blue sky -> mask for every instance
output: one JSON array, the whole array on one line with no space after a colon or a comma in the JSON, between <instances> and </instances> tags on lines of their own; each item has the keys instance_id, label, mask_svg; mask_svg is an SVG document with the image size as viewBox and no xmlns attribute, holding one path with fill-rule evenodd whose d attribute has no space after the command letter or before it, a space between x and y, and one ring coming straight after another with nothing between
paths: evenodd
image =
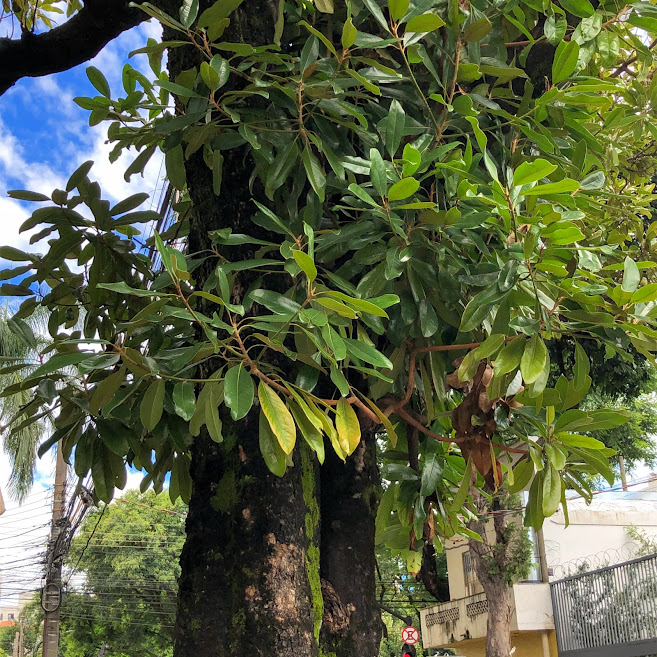
<instances>
[{"instance_id":1,"label":"blue sky","mask_svg":"<svg viewBox=\"0 0 657 657\"><path fill-rule=\"evenodd\" d=\"M8 244L24 250L44 252L47 244L29 245L29 235L19 235L19 226L38 205L20 202L7 197L6 191L10 189L25 189L50 194L56 187L63 188L70 174L83 162L90 159L96 161L90 176L100 182L105 197L114 202L140 191L148 192L154 197L156 205L163 183L160 157L153 158L143 178L134 175L129 185L123 180L123 173L135 155L124 156L114 164L109 163L108 156L111 146L105 144L107 125L101 124L92 128L88 124L88 113L73 102L73 97L98 95L84 73L89 63L103 71L117 96L121 88L121 71L130 51L145 45L148 37L160 38L160 27L152 21L123 34L103 50L93 61L62 73L40 78L24 78L0 98L0 244ZM49 497L45 492L53 481L54 461L50 454L40 461L35 486L24 507L27 517L6 494L9 471L8 459L0 449L0 486L5 494L7 513L0 518L0 569L11 562L15 573L18 566L28 565L32 560L16 561L39 552L38 543L48 532L42 525L48 521L50 513ZM131 65L149 74L146 56L140 55L130 59ZM0 605L11 592L9 584L12 578L11 567L6 573L4 595L0 590ZM38 574L39 570L19 568L20 579L26 581ZM134 471L129 477L127 488L136 488L143 475ZM30 531L14 539L18 523ZM0 269L11 264L0 260Z\"/></svg>"},{"instance_id":2,"label":"blue sky","mask_svg":"<svg viewBox=\"0 0 657 657\"><path fill-rule=\"evenodd\" d=\"M70 174L83 162L90 159L96 161L91 175L101 183L105 197L115 202L138 191L155 192L156 200L162 184L159 159L154 157L143 178L133 177L130 186L123 179L123 173L134 156L124 156L112 166L107 158L111 147L105 143L107 124L88 127L88 113L73 102L73 97L98 95L86 77L85 69L90 63L103 71L118 96L121 89L121 71L130 51L145 45L148 36L160 38L160 27L151 21L119 36L90 62L62 73L38 78L24 78L0 98L0 215L2 223L0 242L22 248L28 248L29 237L18 235L18 228L28 215L31 205L8 199L4 192L9 189L27 189L48 194L56 187L63 187ZM148 74L148 64L145 55L138 55L129 60L134 67Z\"/></svg>"}]
</instances>

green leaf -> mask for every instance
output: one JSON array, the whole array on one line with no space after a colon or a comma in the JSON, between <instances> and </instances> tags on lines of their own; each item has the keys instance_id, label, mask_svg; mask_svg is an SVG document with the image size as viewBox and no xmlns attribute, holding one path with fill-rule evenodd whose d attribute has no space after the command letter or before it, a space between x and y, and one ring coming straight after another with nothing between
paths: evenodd
<instances>
[{"instance_id":1,"label":"green leaf","mask_svg":"<svg viewBox=\"0 0 657 657\"><path fill-rule=\"evenodd\" d=\"M428 454L422 467L421 482L421 495L427 497L436 491L436 488L444 470L443 459L434 454Z\"/></svg>"},{"instance_id":2,"label":"green leaf","mask_svg":"<svg viewBox=\"0 0 657 657\"><path fill-rule=\"evenodd\" d=\"M317 270L313 259L306 253L295 249L293 252L293 256L297 264L306 275L309 281L312 282L317 278Z\"/></svg>"},{"instance_id":3,"label":"green leaf","mask_svg":"<svg viewBox=\"0 0 657 657\"><path fill-rule=\"evenodd\" d=\"M524 162L514 171L513 184L519 186L535 182L548 176L557 169L557 165L551 163L543 159L539 158L530 162Z\"/></svg>"},{"instance_id":4,"label":"green leaf","mask_svg":"<svg viewBox=\"0 0 657 657\"><path fill-rule=\"evenodd\" d=\"M304 20L298 22L299 25L303 25L309 32L322 41L322 42L328 49L333 55L337 55L335 48L329 39L321 32L313 27Z\"/></svg>"},{"instance_id":5,"label":"green leaf","mask_svg":"<svg viewBox=\"0 0 657 657\"><path fill-rule=\"evenodd\" d=\"M281 315L296 314L301 310L301 306L296 302L278 293L267 290L258 289L250 291L250 297L256 302L262 305L276 314Z\"/></svg>"},{"instance_id":6,"label":"green leaf","mask_svg":"<svg viewBox=\"0 0 657 657\"><path fill-rule=\"evenodd\" d=\"M7 193L9 197L19 200L40 202L50 200L50 197L40 193L24 190L9 190ZM10 248L8 247L2 247L5 248Z\"/></svg>"},{"instance_id":7,"label":"green leaf","mask_svg":"<svg viewBox=\"0 0 657 657\"><path fill-rule=\"evenodd\" d=\"M523 195L528 196L542 196L568 192L572 192L579 189L579 182L569 178L565 178L562 180L557 182L540 185L523 191Z\"/></svg>"},{"instance_id":8,"label":"green leaf","mask_svg":"<svg viewBox=\"0 0 657 657\"><path fill-rule=\"evenodd\" d=\"M199 5L199 0L183 0L180 10L180 21L184 27L190 27L198 15Z\"/></svg>"},{"instance_id":9,"label":"green leaf","mask_svg":"<svg viewBox=\"0 0 657 657\"><path fill-rule=\"evenodd\" d=\"M325 457L324 440L321 431L321 424L312 412L307 405L302 406L298 401L290 400L288 404L300 433L306 442L316 453L320 464L323 464ZM319 428L315 425L319 423Z\"/></svg>"},{"instance_id":10,"label":"green leaf","mask_svg":"<svg viewBox=\"0 0 657 657\"><path fill-rule=\"evenodd\" d=\"M394 157L398 149L404 135L406 119L406 114L401 104L395 98L391 103L385 123L384 143L388 152L390 157Z\"/></svg>"},{"instance_id":11,"label":"green leaf","mask_svg":"<svg viewBox=\"0 0 657 657\"><path fill-rule=\"evenodd\" d=\"M91 415L97 416L99 413L114 396L117 392L125 379L125 371L122 369L108 376L98 383L91 397L89 404L89 411Z\"/></svg>"},{"instance_id":12,"label":"green leaf","mask_svg":"<svg viewBox=\"0 0 657 657\"><path fill-rule=\"evenodd\" d=\"M79 183L87 176L93 165L94 161L86 161L76 169L69 179L66 186L66 191L69 192L76 188Z\"/></svg>"},{"instance_id":13,"label":"green leaf","mask_svg":"<svg viewBox=\"0 0 657 657\"><path fill-rule=\"evenodd\" d=\"M323 203L325 198L326 178L318 159L311 151L309 147L306 147L302 154L302 159L308 180L322 203Z\"/></svg>"},{"instance_id":14,"label":"green leaf","mask_svg":"<svg viewBox=\"0 0 657 657\"><path fill-rule=\"evenodd\" d=\"M537 380L542 373L547 362L547 349L540 335L534 334L526 344L520 363L520 369L523 379L526 384L530 384Z\"/></svg>"},{"instance_id":15,"label":"green leaf","mask_svg":"<svg viewBox=\"0 0 657 657\"><path fill-rule=\"evenodd\" d=\"M420 186L420 184L415 178L410 177L404 178L393 185L388 192L388 201L394 201L401 200L407 198L416 192Z\"/></svg>"},{"instance_id":16,"label":"green leaf","mask_svg":"<svg viewBox=\"0 0 657 657\"><path fill-rule=\"evenodd\" d=\"M184 420L189 421L194 414L196 405L196 398L194 390L194 385L190 382L179 382L174 386L173 395L174 408L177 415L183 418Z\"/></svg>"},{"instance_id":17,"label":"green leaf","mask_svg":"<svg viewBox=\"0 0 657 657\"><path fill-rule=\"evenodd\" d=\"M558 432L555 437L563 444L570 447L579 447L589 449L605 449L604 443L590 436Z\"/></svg>"},{"instance_id":18,"label":"green leaf","mask_svg":"<svg viewBox=\"0 0 657 657\"><path fill-rule=\"evenodd\" d=\"M100 70L93 66L89 66L86 70L86 74L89 80L99 93L108 98L112 97L109 84L103 73Z\"/></svg>"},{"instance_id":19,"label":"green leaf","mask_svg":"<svg viewBox=\"0 0 657 657\"><path fill-rule=\"evenodd\" d=\"M567 23L565 17L553 15L555 16L548 16L545 21L544 28L544 33L546 38L550 44L556 46L562 41L566 33Z\"/></svg>"},{"instance_id":20,"label":"green leaf","mask_svg":"<svg viewBox=\"0 0 657 657\"><path fill-rule=\"evenodd\" d=\"M238 365L231 368L226 372L224 386L224 396L225 402L231 411L231 415L234 420L238 420L246 416L253 404L254 396L254 388L252 378L243 363L239 363Z\"/></svg>"},{"instance_id":21,"label":"green leaf","mask_svg":"<svg viewBox=\"0 0 657 657\"><path fill-rule=\"evenodd\" d=\"M589 0L560 0L560 3L564 10L580 18L587 18L592 16L595 12L593 6Z\"/></svg>"},{"instance_id":22,"label":"green leaf","mask_svg":"<svg viewBox=\"0 0 657 657\"><path fill-rule=\"evenodd\" d=\"M186 182L186 177L184 163L184 157L182 147L179 145L172 148L165 153L165 163L167 176L172 185L177 189L180 190L184 189Z\"/></svg>"},{"instance_id":23,"label":"green leaf","mask_svg":"<svg viewBox=\"0 0 657 657\"><path fill-rule=\"evenodd\" d=\"M204 408L204 417L206 426L209 434L212 440L217 443L223 442L222 427L222 423L218 413L218 407L211 394L206 401Z\"/></svg>"},{"instance_id":24,"label":"green leaf","mask_svg":"<svg viewBox=\"0 0 657 657\"><path fill-rule=\"evenodd\" d=\"M371 364L375 367L379 367L392 370L394 369L393 365L390 360L373 347L365 342L348 338L344 338L348 351L350 355Z\"/></svg>"},{"instance_id":25,"label":"green leaf","mask_svg":"<svg viewBox=\"0 0 657 657\"><path fill-rule=\"evenodd\" d=\"M405 144L402 157L404 161L403 168L403 176L405 177L412 176L418 169L421 163L421 152L409 144Z\"/></svg>"},{"instance_id":26,"label":"green leaf","mask_svg":"<svg viewBox=\"0 0 657 657\"><path fill-rule=\"evenodd\" d=\"M489 313L492 308L506 293L499 291L496 284L481 291L470 300L465 308L461 317L460 331L465 333L477 328Z\"/></svg>"},{"instance_id":27,"label":"green leaf","mask_svg":"<svg viewBox=\"0 0 657 657\"><path fill-rule=\"evenodd\" d=\"M262 411L266 417L272 430L285 454L290 454L294 447L296 440L296 427L292 415L276 392L265 383L261 381L258 387L258 397L260 401Z\"/></svg>"},{"instance_id":28,"label":"green leaf","mask_svg":"<svg viewBox=\"0 0 657 657\"><path fill-rule=\"evenodd\" d=\"M354 44L356 40L357 34L357 30L353 24L351 16L345 22L343 28L341 40L342 46L344 50L351 48Z\"/></svg>"},{"instance_id":29,"label":"green leaf","mask_svg":"<svg viewBox=\"0 0 657 657\"><path fill-rule=\"evenodd\" d=\"M435 30L445 25L445 21L439 16L433 13L425 13L410 19L406 25L405 30L406 32L427 33Z\"/></svg>"},{"instance_id":30,"label":"green leaf","mask_svg":"<svg viewBox=\"0 0 657 657\"><path fill-rule=\"evenodd\" d=\"M586 190L594 190L601 189L604 185L606 180L605 175L603 171L596 171L586 176L581 182L580 185L581 189Z\"/></svg>"},{"instance_id":31,"label":"green leaf","mask_svg":"<svg viewBox=\"0 0 657 657\"><path fill-rule=\"evenodd\" d=\"M486 16L468 24L465 28L463 33L463 37L466 42L478 42L488 35L492 28L492 24Z\"/></svg>"},{"instance_id":32,"label":"green leaf","mask_svg":"<svg viewBox=\"0 0 657 657\"><path fill-rule=\"evenodd\" d=\"M458 513L465 503L469 493L472 471L472 463L471 459L468 459L463 477L459 486L457 493L454 497L452 502L449 507L450 511Z\"/></svg>"},{"instance_id":33,"label":"green leaf","mask_svg":"<svg viewBox=\"0 0 657 657\"><path fill-rule=\"evenodd\" d=\"M640 272L636 264L633 259L627 256L624 262L624 268L621 289L626 292L632 293L637 290L640 282Z\"/></svg>"},{"instance_id":34,"label":"green leaf","mask_svg":"<svg viewBox=\"0 0 657 657\"><path fill-rule=\"evenodd\" d=\"M338 400L335 423L339 442L344 454L351 455L360 442L361 436L360 424L357 416L351 405L344 396Z\"/></svg>"},{"instance_id":35,"label":"green leaf","mask_svg":"<svg viewBox=\"0 0 657 657\"><path fill-rule=\"evenodd\" d=\"M199 18L197 26L199 28L209 27L228 17L235 9L240 6L243 0L218 0L211 6L202 12Z\"/></svg>"},{"instance_id":36,"label":"green leaf","mask_svg":"<svg viewBox=\"0 0 657 657\"><path fill-rule=\"evenodd\" d=\"M433 336L438 331L439 323L436 313L430 302L426 299L422 299L418 307L421 333L426 338Z\"/></svg>"},{"instance_id":37,"label":"green leaf","mask_svg":"<svg viewBox=\"0 0 657 657\"><path fill-rule=\"evenodd\" d=\"M259 415L259 447L264 460L270 471L277 476L281 477L285 474L286 468L286 455L273 432L269 423L262 410Z\"/></svg>"},{"instance_id":38,"label":"green leaf","mask_svg":"<svg viewBox=\"0 0 657 657\"><path fill-rule=\"evenodd\" d=\"M388 6L390 15L393 20L398 21L408 11L409 5L409 0L388 0Z\"/></svg>"},{"instance_id":39,"label":"green leaf","mask_svg":"<svg viewBox=\"0 0 657 657\"><path fill-rule=\"evenodd\" d=\"M153 290L139 289L133 288L129 286L124 282L117 283L100 283L95 287L102 289L106 289L121 294L126 294L143 297L163 296L164 297L173 297L173 294L164 294Z\"/></svg>"},{"instance_id":40,"label":"green leaf","mask_svg":"<svg viewBox=\"0 0 657 657\"><path fill-rule=\"evenodd\" d=\"M68 366L80 363L85 360L95 355L96 354L85 352L75 352L73 353L61 354L50 357L47 361L32 372L29 378L32 379L49 374Z\"/></svg>"},{"instance_id":41,"label":"green leaf","mask_svg":"<svg viewBox=\"0 0 657 657\"><path fill-rule=\"evenodd\" d=\"M33 261L33 256L10 246L0 246L0 258L10 261L15 262Z\"/></svg>"},{"instance_id":42,"label":"green leaf","mask_svg":"<svg viewBox=\"0 0 657 657\"><path fill-rule=\"evenodd\" d=\"M560 475L554 464L550 463L548 468L546 468L543 483L542 510L545 517L553 515L558 509L561 499L561 491L562 483Z\"/></svg>"},{"instance_id":43,"label":"green leaf","mask_svg":"<svg viewBox=\"0 0 657 657\"><path fill-rule=\"evenodd\" d=\"M510 494L515 494L525 489L531 480L535 472L533 459L525 458L518 463L513 469L513 484L509 485L508 489Z\"/></svg>"},{"instance_id":44,"label":"green leaf","mask_svg":"<svg viewBox=\"0 0 657 657\"><path fill-rule=\"evenodd\" d=\"M157 379L147 389L142 399L140 406L140 416L142 424L148 433L152 431L159 422L163 413L163 406L165 391L165 382L161 379Z\"/></svg>"},{"instance_id":45,"label":"green leaf","mask_svg":"<svg viewBox=\"0 0 657 657\"><path fill-rule=\"evenodd\" d=\"M385 163L381 155L377 149L373 148L370 151L370 178L374 188L380 197L385 198L387 190L387 175Z\"/></svg>"},{"instance_id":46,"label":"green leaf","mask_svg":"<svg viewBox=\"0 0 657 657\"><path fill-rule=\"evenodd\" d=\"M562 41L557 47L552 66L552 81L555 85L567 79L576 69L579 56L580 47L576 42L572 41ZM580 0L589 4L588 0Z\"/></svg>"}]
</instances>

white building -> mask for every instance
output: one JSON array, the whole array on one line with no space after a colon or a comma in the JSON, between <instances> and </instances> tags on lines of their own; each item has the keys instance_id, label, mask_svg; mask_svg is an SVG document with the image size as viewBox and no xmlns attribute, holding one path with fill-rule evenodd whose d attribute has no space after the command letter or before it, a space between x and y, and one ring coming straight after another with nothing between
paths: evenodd
<instances>
[{"instance_id":1,"label":"white building","mask_svg":"<svg viewBox=\"0 0 657 657\"><path fill-rule=\"evenodd\" d=\"M515 611L512 621L512 640L515 648L514 657L557 657L557 651L549 583L575 573L581 568L589 570L626 561L636 557L638 547L626 530L632 526L648 537L657 539L657 476L646 489L641 491L616 491L600 492L588 506L581 498L570 500L568 506L570 525L566 528L562 510L545 521L542 532L546 568L539 568L541 536L532 536L536 546L536 565L527 581L514 586ZM466 538L459 538L446 544L450 601L421 611L422 640L424 648L450 648L464 657L484 657L488 603L471 564Z\"/></svg>"}]
</instances>

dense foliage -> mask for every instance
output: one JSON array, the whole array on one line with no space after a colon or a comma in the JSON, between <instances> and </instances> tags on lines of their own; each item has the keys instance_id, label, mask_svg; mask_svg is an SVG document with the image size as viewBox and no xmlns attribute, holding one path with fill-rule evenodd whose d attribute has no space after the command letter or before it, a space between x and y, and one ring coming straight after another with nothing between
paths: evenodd
<instances>
[{"instance_id":1,"label":"dense foliage","mask_svg":"<svg viewBox=\"0 0 657 657\"><path fill-rule=\"evenodd\" d=\"M79 533L73 540L65 569L66 580L70 582L64 597L62 612L62 654L66 657L84 657L97 654L101 646L105 644L107 657L143 657L172 655L177 579L180 572L178 560L184 537L184 518L186 507L180 500L172 504L166 494L155 495L151 490L141 496L138 491L129 491L120 502L96 510L86 517Z\"/></svg>"},{"instance_id":2,"label":"dense foliage","mask_svg":"<svg viewBox=\"0 0 657 657\"><path fill-rule=\"evenodd\" d=\"M43 203L22 227L48 243L43 257L3 246L0 256L21 264L1 276L23 280L3 285L3 293L26 297L15 322L26 342L34 340L25 320L39 307L49 312L50 359L2 394L29 390L33 396L13 425L15 431L56 410L55 431L42 450L60 440L79 477L91 472L99 499L107 500L125 484L125 461L148 471L145 482L160 490L167 472L171 472L170 496L190 499L189 446L202 430L221 443L223 427L259 410L261 454L272 472L282 477L291 465L298 434L323 462L327 447L346 460L358 445L363 423L376 424L390 441L383 476L393 482L382 499L378 530L383 542L404 551L410 570L418 570L421 541L468 531L462 515L473 471L493 489L507 476L512 491L531 485L526 522L537 528L565 499L565 488L585 488L589 472L613 479L602 443L578 432L617 427L628 415L614 410L577 410L591 384L589 357L581 344L592 340L611 356L632 347L649 359L656 348L657 283L652 282L655 224L643 222L652 198L649 177L657 86L644 36L657 34L653 4L566 0L560 3L391 0L386 8L371 0L334 7L332 0L281 5L275 24L260 16L262 43L235 42L229 16L241 3L219 2L200 12L197 0L186 0L176 16L143 3L166 27L168 41L147 45L155 82L126 64L122 90L111 90L100 70L87 69L99 96L77 99L94 124L107 120L115 156L131 146L140 152L125 177L139 173L157 148L164 150L168 179L179 192L176 221L142 246L139 227L158 218L153 212L136 210L146 197L141 193L110 207L86 163L52 196L13 191L12 197ZM254 199L217 229L195 238L206 247L191 253L186 247L192 211L184 166L201 158L206 163L215 196L248 179ZM548 344L564 335L575 341L573 364L551 386ZM169 76L160 67L166 49L184 48L203 62ZM235 177L236 151L250 176ZM2 370L7 374L27 366L18 361Z\"/></svg>"}]
</instances>

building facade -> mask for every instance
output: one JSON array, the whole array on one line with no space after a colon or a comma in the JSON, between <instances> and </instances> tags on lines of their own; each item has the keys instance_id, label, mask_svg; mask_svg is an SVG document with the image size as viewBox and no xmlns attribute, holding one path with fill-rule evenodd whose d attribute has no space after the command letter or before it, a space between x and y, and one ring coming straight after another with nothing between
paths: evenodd
<instances>
[{"instance_id":1,"label":"building facade","mask_svg":"<svg viewBox=\"0 0 657 657\"><path fill-rule=\"evenodd\" d=\"M511 629L512 633L513 657L558 657L550 583L580 572L623 562L638 556L640 546L631 534L635 531L650 539L657 540L657 480L644 491L603 491L588 505L581 499L571 499L568 504L569 527L562 511L545 520L542 532L529 534L535 548L534 564L528 580L513 586L514 610ZM423 648L450 648L463 657L485 657L488 602L477 579L465 537L446 542L446 549L450 596L450 602L430 607L420 612Z\"/></svg>"}]
</instances>

